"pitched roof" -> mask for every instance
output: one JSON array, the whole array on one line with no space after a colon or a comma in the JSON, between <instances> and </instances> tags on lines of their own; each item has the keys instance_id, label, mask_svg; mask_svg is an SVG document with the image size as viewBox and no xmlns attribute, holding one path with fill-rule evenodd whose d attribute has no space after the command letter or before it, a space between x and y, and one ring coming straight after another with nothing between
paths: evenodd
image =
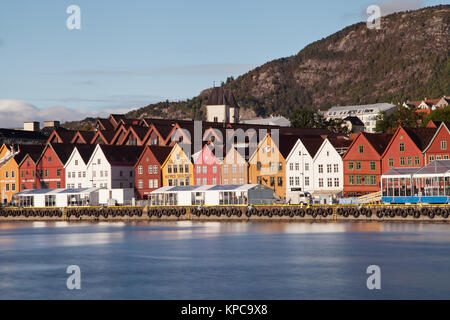
<instances>
[{"instance_id":1,"label":"pitched roof","mask_svg":"<svg viewBox=\"0 0 450 320\"><path fill-rule=\"evenodd\" d=\"M47 141L47 136L42 133L38 131L27 131L23 130L5 129L1 128L0 131L0 140L13 139L20 139L37 140Z\"/></svg>"},{"instance_id":2,"label":"pitched roof","mask_svg":"<svg viewBox=\"0 0 450 320\"><path fill-rule=\"evenodd\" d=\"M369 142L379 155L382 155L389 144L389 143L393 136L393 134L379 133L371 133L361 132L361 136L362 134Z\"/></svg>"},{"instance_id":3,"label":"pitched roof","mask_svg":"<svg viewBox=\"0 0 450 320\"><path fill-rule=\"evenodd\" d=\"M429 143L432 139L437 130L437 128L424 128L421 127L417 128L403 128L408 135L413 141L420 150L422 151L427 147Z\"/></svg>"},{"instance_id":4,"label":"pitched roof","mask_svg":"<svg viewBox=\"0 0 450 320\"><path fill-rule=\"evenodd\" d=\"M302 143L305 147L312 158L314 158L316 154L320 148L323 143L324 139L320 136L314 136L316 137L311 136L307 137L301 137L300 139Z\"/></svg>"},{"instance_id":5,"label":"pitched roof","mask_svg":"<svg viewBox=\"0 0 450 320\"><path fill-rule=\"evenodd\" d=\"M160 165L162 165L170 154L171 151L173 147L167 146L159 146L151 145L153 146L148 146L150 150L153 154Z\"/></svg>"},{"instance_id":6,"label":"pitched roof","mask_svg":"<svg viewBox=\"0 0 450 320\"><path fill-rule=\"evenodd\" d=\"M299 136L291 135L280 135L279 138L279 143L278 141L279 146L277 146L284 159L286 159L299 139Z\"/></svg>"},{"instance_id":7,"label":"pitched roof","mask_svg":"<svg viewBox=\"0 0 450 320\"><path fill-rule=\"evenodd\" d=\"M70 156L72 152L75 145L74 144L58 143L51 143L48 145L51 145L56 154L64 166L65 162L66 163Z\"/></svg>"},{"instance_id":8,"label":"pitched roof","mask_svg":"<svg viewBox=\"0 0 450 320\"><path fill-rule=\"evenodd\" d=\"M231 90L227 89L223 87L215 87L213 88L212 88L210 93L207 99L207 104L210 105L227 105L235 107L239 107L239 106Z\"/></svg>"},{"instance_id":9,"label":"pitched roof","mask_svg":"<svg viewBox=\"0 0 450 320\"><path fill-rule=\"evenodd\" d=\"M103 152L106 158L111 165L117 165L134 166L140 157L145 146L138 146L116 145L99 145Z\"/></svg>"},{"instance_id":10,"label":"pitched roof","mask_svg":"<svg viewBox=\"0 0 450 320\"><path fill-rule=\"evenodd\" d=\"M56 135L63 141L60 143L70 143L74 137L77 133L77 131L73 130L68 130L60 127L56 127L58 128L55 128L50 136ZM47 141L50 142L52 141Z\"/></svg>"},{"instance_id":11,"label":"pitched roof","mask_svg":"<svg viewBox=\"0 0 450 320\"><path fill-rule=\"evenodd\" d=\"M45 145L19 145L18 147L20 151L21 152L14 157L14 158L19 166L23 161L27 155L35 162L38 160L44 149Z\"/></svg>"},{"instance_id":12,"label":"pitched roof","mask_svg":"<svg viewBox=\"0 0 450 320\"><path fill-rule=\"evenodd\" d=\"M81 157L85 164L87 164L89 161L90 157L91 157L93 152L95 149L96 145L92 144L78 144L80 145L76 145L76 147Z\"/></svg>"},{"instance_id":13,"label":"pitched roof","mask_svg":"<svg viewBox=\"0 0 450 320\"><path fill-rule=\"evenodd\" d=\"M107 119L101 118L97 118L97 122L99 122L102 126L104 128L100 130L114 130L114 128L110 121Z\"/></svg>"}]
</instances>

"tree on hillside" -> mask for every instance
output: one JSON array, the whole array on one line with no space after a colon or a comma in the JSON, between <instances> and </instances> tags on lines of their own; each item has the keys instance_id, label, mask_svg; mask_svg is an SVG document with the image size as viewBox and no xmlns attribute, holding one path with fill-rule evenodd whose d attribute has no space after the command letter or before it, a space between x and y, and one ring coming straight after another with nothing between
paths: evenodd
<instances>
[{"instance_id":1,"label":"tree on hillside","mask_svg":"<svg viewBox=\"0 0 450 320\"><path fill-rule=\"evenodd\" d=\"M297 109L292 111L289 117L291 123L291 127L304 128L324 128L325 126L323 116L311 110L305 109Z\"/></svg>"},{"instance_id":2,"label":"tree on hillside","mask_svg":"<svg viewBox=\"0 0 450 320\"><path fill-rule=\"evenodd\" d=\"M418 127L422 119L421 115L415 112L415 109L406 108L402 106L398 106L396 110L390 114L385 113L387 112L382 112L378 115L376 125L375 131L381 133L391 133L395 131L398 126L409 127Z\"/></svg>"},{"instance_id":3,"label":"tree on hillside","mask_svg":"<svg viewBox=\"0 0 450 320\"><path fill-rule=\"evenodd\" d=\"M428 115L425 117L423 122L425 126L430 120L437 121L445 121L450 122L450 105L444 108L440 108L433 111Z\"/></svg>"}]
</instances>

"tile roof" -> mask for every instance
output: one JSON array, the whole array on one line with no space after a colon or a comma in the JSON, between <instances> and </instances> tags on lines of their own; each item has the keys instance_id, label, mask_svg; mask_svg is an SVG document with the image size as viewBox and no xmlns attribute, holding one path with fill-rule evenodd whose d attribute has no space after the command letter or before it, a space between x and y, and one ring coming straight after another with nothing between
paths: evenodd
<instances>
[{"instance_id":1,"label":"tile roof","mask_svg":"<svg viewBox=\"0 0 450 320\"><path fill-rule=\"evenodd\" d=\"M369 142L376 151L381 156L384 152L393 136L393 134L377 133L371 133L361 132L361 133Z\"/></svg>"},{"instance_id":2,"label":"tile roof","mask_svg":"<svg viewBox=\"0 0 450 320\"><path fill-rule=\"evenodd\" d=\"M413 141L420 150L422 151L427 147L434 136L437 130L437 128L426 128L420 127L418 128L403 128L408 135Z\"/></svg>"},{"instance_id":3,"label":"tile roof","mask_svg":"<svg viewBox=\"0 0 450 320\"><path fill-rule=\"evenodd\" d=\"M99 145L108 161L112 165L117 165L134 166L140 157L141 154L144 149L144 146L126 146L114 145Z\"/></svg>"}]
</instances>

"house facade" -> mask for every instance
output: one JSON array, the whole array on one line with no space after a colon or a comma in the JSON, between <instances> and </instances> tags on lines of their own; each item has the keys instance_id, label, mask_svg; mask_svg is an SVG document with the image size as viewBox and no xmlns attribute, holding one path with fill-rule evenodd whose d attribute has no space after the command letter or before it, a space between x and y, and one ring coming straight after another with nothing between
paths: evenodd
<instances>
[{"instance_id":1,"label":"house facade","mask_svg":"<svg viewBox=\"0 0 450 320\"><path fill-rule=\"evenodd\" d=\"M21 148L22 155L22 159L19 165L19 173L20 191L28 190L33 189L37 189L39 185L39 180L36 168L38 159L39 159L45 146L43 145L31 145L24 149L23 145Z\"/></svg>"},{"instance_id":2,"label":"house facade","mask_svg":"<svg viewBox=\"0 0 450 320\"><path fill-rule=\"evenodd\" d=\"M393 136L382 156L383 173L392 168L409 167L423 167L425 163L423 155L423 151L429 143L437 130L436 128L406 128L399 126Z\"/></svg>"},{"instance_id":3,"label":"house facade","mask_svg":"<svg viewBox=\"0 0 450 320\"><path fill-rule=\"evenodd\" d=\"M11 202L12 195L19 191L19 175L18 164L14 156L0 166L0 190L1 202L5 204ZM0 160L12 152L9 146L4 143L0 148Z\"/></svg>"},{"instance_id":4,"label":"house facade","mask_svg":"<svg viewBox=\"0 0 450 320\"><path fill-rule=\"evenodd\" d=\"M91 180L89 182L88 175L87 164L95 149L95 145L89 145L79 145L75 146L69 158L64 167L65 169L66 187L71 189L78 188L88 188L92 186Z\"/></svg>"},{"instance_id":5,"label":"house facade","mask_svg":"<svg viewBox=\"0 0 450 320\"><path fill-rule=\"evenodd\" d=\"M221 183L221 161L218 159L216 157L212 150L215 147L210 147L210 145L206 144L201 151L197 152L192 156L193 160L194 174L194 182L196 186L205 185L217 185Z\"/></svg>"},{"instance_id":6,"label":"house facade","mask_svg":"<svg viewBox=\"0 0 450 320\"><path fill-rule=\"evenodd\" d=\"M441 160L441 159L445 160L450 158L450 145L449 147L450 139L450 122L442 122L428 145L423 152L424 158L424 164L426 165L435 160Z\"/></svg>"},{"instance_id":7,"label":"house facade","mask_svg":"<svg viewBox=\"0 0 450 320\"><path fill-rule=\"evenodd\" d=\"M137 193L140 199L148 199L152 191L159 188L163 185L162 171L161 167L172 151L172 147L164 146L154 146L156 145L149 146L147 145L142 153L135 166L135 182Z\"/></svg>"},{"instance_id":8,"label":"house facade","mask_svg":"<svg viewBox=\"0 0 450 320\"><path fill-rule=\"evenodd\" d=\"M173 147L169 155L161 167L162 167L163 182L163 186L179 186L194 185L194 176L193 172L194 170L193 165L190 159L183 150L177 142Z\"/></svg>"},{"instance_id":9,"label":"house facade","mask_svg":"<svg viewBox=\"0 0 450 320\"><path fill-rule=\"evenodd\" d=\"M226 155L222 164L221 169L221 184L225 185L248 184L248 164L243 155L240 154L233 146Z\"/></svg>"},{"instance_id":10,"label":"house facade","mask_svg":"<svg viewBox=\"0 0 450 320\"><path fill-rule=\"evenodd\" d=\"M64 165L73 151L74 145L59 143L48 143L45 147L37 163L36 168L39 182L38 189L53 189L64 188L66 187L65 180L65 172Z\"/></svg>"},{"instance_id":11,"label":"house facade","mask_svg":"<svg viewBox=\"0 0 450 320\"><path fill-rule=\"evenodd\" d=\"M380 191L380 181L383 170L381 157L388 145L393 135L389 134L364 133L360 132L354 139L346 152L343 156L344 182L343 186L344 192L344 197L355 197Z\"/></svg>"},{"instance_id":12,"label":"house facade","mask_svg":"<svg viewBox=\"0 0 450 320\"><path fill-rule=\"evenodd\" d=\"M96 145L96 146L87 164L87 178L92 183L91 187L114 189L135 188L135 165L139 158L144 148L139 146L127 146L105 145Z\"/></svg>"}]
</instances>

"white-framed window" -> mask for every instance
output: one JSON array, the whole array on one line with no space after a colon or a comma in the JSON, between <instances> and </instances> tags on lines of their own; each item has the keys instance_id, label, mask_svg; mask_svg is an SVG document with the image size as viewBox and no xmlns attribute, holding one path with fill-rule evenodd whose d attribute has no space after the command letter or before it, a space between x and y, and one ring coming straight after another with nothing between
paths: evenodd
<instances>
[{"instance_id":1,"label":"white-framed window","mask_svg":"<svg viewBox=\"0 0 450 320\"><path fill-rule=\"evenodd\" d=\"M323 164L319 164L318 167L318 173L323 173Z\"/></svg>"},{"instance_id":2,"label":"white-framed window","mask_svg":"<svg viewBox=\"0 0 450 320\"><path fill-rule=\"evenodd\" d=\"M139 179L141 180L138 180L138 187L139 189L143 189L143 180Z\"/></svg>"},{"instance_id":3,"label":"white-framed window","mask_svg":"<svg viewBox=\"0 0 450 320\"><path fill-rule=\"evenodd\" d=\"M138 167L138 174L141 175L143 174L143 167L144 166L140 165Z\"/></svg>"},{"instance_id":4,"label":"white-framed window","mask_svg":"<svg viewBox=\"0 0 450 320\"><path fill-rule=\"evenodd\" d=\"M203 174L207 174L207 170L208 168L205 164L203 167L202 173L203 171Z\"/></svg>"},{"instance_id":5,"label":"white-framed window","mask_svg":"<svg viewBox=\"0 0 450 320\"><path fill-rule=\"evenodd\" d=\"M332 178L328 178L327 181L327 187L333 187L333 183Z\"/></svg>"},{"instance_id":6,"label":"white-framed window","mask_svg":"<svg viewBox=\"0 0 450 320\"><path fill-rule=\"evenodd\" d=\"M334 185L335 187L339 187L339 178L334 178Z\"/></svg>"},{"instance_id":7,"label":"white-framed window","mask_svg":"<svg viewBox=\"0 0 450 320\"><path fill-rule=\"evenodd\" d=\"M228 165L225 164L223 167L224 174L228 174Z\"/></svg>"},{"instance_id":8,"label":"white-framed window","mask_svg":"<svg viewBox=\"0 0 450 320\"><path fill-rule=\"evenodd\" d=\"M292 186L294 185L294 177L289 177L289 185Z\"/></svg>"},{"instance_id":9,"label":"white-framed window","mask_svg":"<svg viewBox=\"0 0 450 320\"><path fill-rule=\"evenodd\" d=\"M213 174L217 174L217 166L213 166L212 168L212 172Z\"/></svg>"},{"instance_id":10,"label":"white-framed window","mask_svg":"<svg viewBox=\"0 0 450 320\"><path fill-rule=\"evenodd\" d=\"M305 177L305 186L309 186L310 185L310 181L309 177Z\"/></svg>"},{"instance_id":11,"label":"white-framed window","mask_svg":"<svg viewBox=\"0 0 450 320\"><path fill-rule=\"evenodd\" d=\"M201 185L201 178L197 178L196 180L196 184L199 185Z\"/></svg>"},{"instance_id":12,"label":"white-framed window","mask_svg":"<svg viewBox=\"0 0 450 320\"><path fill-rule=\"evenodd\" d=\"M324 182L323 178L319 178L319 187L324 187Z\"/></svg>"},{"instance_id":13,"label":"white-framed window","mask_svg":"<svg viewBox=\"0 0 450 320\"><path fill-rule=\"evenodd\" d=\"M224 179L224 185L228 185L228 179Z\"/></svg>"},{"instance_id":14,"label":"white-framed window","mask_svg":"<svg viewBox=\"0 0 450 320\"><path fill-rule=\"evenodd\" d=\"M305 163L305 171L309 171L309 163Z\"/></svg>"},{"instance_id":15,"label":"white-framed window","mask_svg":"<svg viewBox=\"0 0 450 320\"><path fill-rule=\"evenodd\" d=\"M300 178L299 177L295 177L295 185L298 186L300 185Z\"/></svg>"},{"instance_id":16,"label":"white-framed window","mask_svg":"<svg viewBox=\"0 0 450 320\"><path fill-rule=\"evenodd\" d=\"M158 167L159 166L155 165L153 167L153 173L156 174L158 173Z\"/></svg>"},{"instance_id":17,"label":"white-framed window","mask_svg":"<svg viewBox=\"0 0 450 320\"><path fill-rule=\"evenodd\" d=\"M334 164L334 173L338 173L339 171L339 165L338 164Z\"/></svg>"},{"instance_id":18,"label":"white-framed window","mask_svg":"<svg viewBox=\"0 0 450 320\"><path fill-rule=\"evenodd\" d=\"M331 173L332 171L332 165L331 164L327 164L327 173Z\"/></svg>"},{"instance_id":19,"label":"white-framed window","mask_svg":"<svg viewBox=\"0 0 450 320\"><path fill-rule=\"evenodd\" d=\"M240 178L239 181L239 182L241 185L244 184L244 178Z\"/></svg>"},{"instance_id":20,"label":"white-framed window","mask_svg":"<svg viewBox=\"0 0 450 320\"><path fill-rule=\"evenodd\" d=\"M295 170L298 171L299 171L299 163L295 163Z\"/></svg>"},{"instance_id":21,"label":"white-framed window","mask_svg":"<svg viewBox=\"0 0 450 320\"><path fill-rule=\"evenodd\" d=\"M201 166L197 165L199 166L196 166L196 173L199 174L201 173Z\"/></svg>"},{"instance_id":22,"label":"white-framed window","mask_svg":"<svg viewBox=\"0 0 450 320\"><path fill-rule=\"evenodd\" d=\"M153 184L154 188L158 188L158 179L154 179L153 182Z\"/></svg>"},{"instance_id":23,"label":"white-framed window","mask_svg":"<svg viewBox=\"0 0 450 320\"><path fill-rule=\"evenodd\" d=\"M212 183L213 185L217 185L217 178L215 177L212 178Z\"/></svg>"},{"instance_id":24,"label":"white-framed window","mask_svg":"<svg viewBox=\"0 0 450 320\"><path fill-rule=\"evenodd\" d=\"M203 185L207 185L207 179L205 176L202 181L203 183Z\"/></svg>"},{"instance_id":25,"label":"white-framed window","mask_svg":"<svg viewBox=\"0 0 450 320\"><path fill-rule=\"evenodd\" d=\"M292 172L294 169L294 163L290 163L289 166L289 168Z\"/></svg>"},{"instance_id":26,"label":"white-framed window","mask_svg":"<svg viewBox=\"0 0 450 320\"><path fill-rule=\"evenodd\" d=\"M153 187L153 179L149 179L148 182L149 188L152 189Z\"/></svg>"}]
</instances>

